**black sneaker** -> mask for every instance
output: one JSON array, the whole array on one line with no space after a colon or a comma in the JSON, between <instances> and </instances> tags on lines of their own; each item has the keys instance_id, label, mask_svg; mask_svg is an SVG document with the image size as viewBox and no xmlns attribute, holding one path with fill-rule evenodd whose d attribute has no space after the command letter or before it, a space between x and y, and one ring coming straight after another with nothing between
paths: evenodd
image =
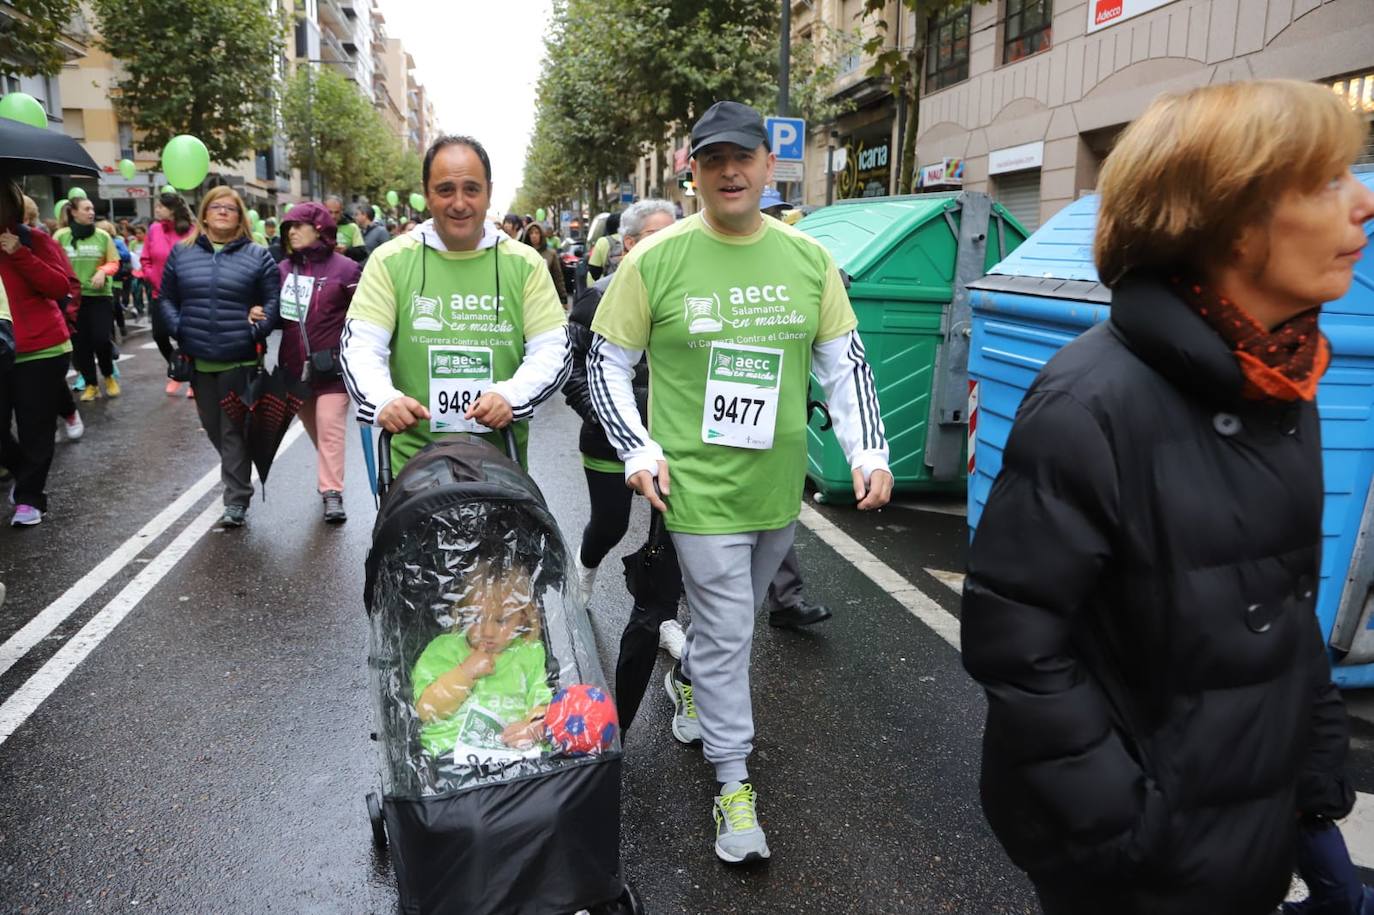
<instances>
[{"instance_id":1,"label":"black sneaker","mask_svg":"<svg viewBox=\"0 0 1374 915\"><path fill-rule=\"evenodd\" d=\"M322 493L323 507L323 519L326 523L335 524L343 523L348 519L343 506L342 493L338 491L326 491Z\"/></svg>"},{"instance_id":2,"label":"black sneaker","mask_svg":"<svg viewBox=\"0 0 1374 915\"><path fill-rule=\"evenodd\" d=\"M832 612L828 607L802 599L799 604L793 607L782 607L769 611L769 622L771 626L783 628L799 628L816 624L831 618Z\"/></svg>"},{"instance_id":3,"label":"black sneaker","mask_svg":"<svg viewBox=\"0 0 1374 915\"><path fill-rule=\"evenodd\" d=\"M228 505L217 522L216 526L222 529L242 528L246 522L246 506L236 505Z\"/></svg>"}]
</instances>

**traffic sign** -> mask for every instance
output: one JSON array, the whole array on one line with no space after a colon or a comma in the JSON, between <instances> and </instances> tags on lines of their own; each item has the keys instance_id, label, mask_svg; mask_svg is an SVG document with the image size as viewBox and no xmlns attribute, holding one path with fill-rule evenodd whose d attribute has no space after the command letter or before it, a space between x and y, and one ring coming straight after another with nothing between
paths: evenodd
<instances>
[{"instance_id":1,"label":"traffic sign","mask_svg":"<svg viewBox=\"0 0 1374 915\"><path fill-rule=\"evenodd\" d=\"M804 159L805 139L805 121L799 118L769 117L766 121L766 130L770 139L771 149L779 161L794 161L799 162Z\"/></svg>"},{"instance_id":2,"label":"traffic sign","mask_svg":"<svg viewBox=\"0 0 1374 915\"><path fill-rule=\"evenodd\" d=\"M775 165L773 178L777 182L799 182L804 180L804 166L801 161L785 160L778 160Z\"/></svg>"},{"instance_id":3,"label":"traffic sign","mask_svg":"<svg viewBox=\"0 0 1374 915\"><path fill-rule=\"evenodd\" d=\"M634 202L634 185L630 182L622 182L620 189L620 203L627 204Z\"/></svg>"}]
</instances>

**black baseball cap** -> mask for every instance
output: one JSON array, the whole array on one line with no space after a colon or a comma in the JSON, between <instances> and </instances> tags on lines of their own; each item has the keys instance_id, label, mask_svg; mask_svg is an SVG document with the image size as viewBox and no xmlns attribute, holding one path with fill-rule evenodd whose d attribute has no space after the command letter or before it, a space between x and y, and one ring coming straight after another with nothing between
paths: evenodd
<instances>
[{"instance_id":1,"label":"black baseball cap","mask_svg":"<svg viewBox=\"0 0 1374 915\"><path fill-rule=\"evenodd\" d=\"M761 144L771 149L762 116L752 107L735 101L720 101L711 106L692 128L690 139L691 144L690 155L694 158L703 147L718 143L730 143L749 149L755 149Z\"/></svg>"}]
</instances>

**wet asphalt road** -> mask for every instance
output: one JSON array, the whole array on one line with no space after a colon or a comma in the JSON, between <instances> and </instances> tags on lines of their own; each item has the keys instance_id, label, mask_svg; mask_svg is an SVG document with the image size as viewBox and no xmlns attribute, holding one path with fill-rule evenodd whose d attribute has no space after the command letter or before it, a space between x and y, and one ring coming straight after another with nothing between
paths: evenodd
<instances>
[{"instance_id":1,"label":"wet asphalt road","mask_svg":"<svg viewBox=\"0 0 1374 915\"><path fill-rule=\"evenodd\" d=\"M190 548L0 747L0 912L388 913L395 901L387 859L373 850L362 796L377 785L361 591L373 507L355 431L350 431L346 526L321 524L312 449L303 436L282 453L244 531L198 533L219 497L218 485L121 568L62 624L0 676L0 703L46 681L65 644L180 537ZM652 688L627 742L622 816L624 869L653 913L1019 913L1035 911L1029 884L1006 860L980 816L976 787L983 698L960 668L958 653L808 530L799 528L798 543L809 595L834 607L835 619L803 634L772 630L761 615L752 668L758 736L752 768L774 857L767 865L739 871L718 863L711 850L713 777L698 751L677 744L667 731L671 707L661 688ZM7 640L218 464L188 401L164 395L161 362L142 336L126 344L125 396L84 408L85 440L59 446L49 518L37 529L0 529L0 577L10 589L0 616L0 641ZM965 529L958 515L899 507L872 516L824 506L825 515L952 613L956 594L925 570L962 570ZM532 467L570 544L578 543L588 504L576 447L577 418L559 402L546 405L535 422ZM637 505L630 535L607 560L590 606L607 671L629 608L617 559L643 542L648 514Z\"/></svg>"}]
</instances>

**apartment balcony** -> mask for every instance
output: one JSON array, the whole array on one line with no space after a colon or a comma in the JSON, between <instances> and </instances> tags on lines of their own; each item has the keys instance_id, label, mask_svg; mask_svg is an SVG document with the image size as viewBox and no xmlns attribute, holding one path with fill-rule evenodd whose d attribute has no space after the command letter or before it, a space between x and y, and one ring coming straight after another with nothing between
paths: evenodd
<instances>
[{"instance_id":1,"label":"apartment balcony","mask_svg":"<svg viewBox=\"0 0 1374 915\"><path fill-rule=\"evenodd\" d=\"M321 57L328 62L342 63L351 66L352 59L336 36L328 31L321 31L320 37Z\"/></svg>"},{"instance_id":2,"label":"apartment balcony","mask_svg":"<svg viewBox=\"0 0 1374 915\"><path fill-rule=\"evenodd\" d=\"M318 0L318 18L323 29L330 29L341 32L351 29L351 23L345 14L338 0Z\"/></svg>"}]
</instances>

